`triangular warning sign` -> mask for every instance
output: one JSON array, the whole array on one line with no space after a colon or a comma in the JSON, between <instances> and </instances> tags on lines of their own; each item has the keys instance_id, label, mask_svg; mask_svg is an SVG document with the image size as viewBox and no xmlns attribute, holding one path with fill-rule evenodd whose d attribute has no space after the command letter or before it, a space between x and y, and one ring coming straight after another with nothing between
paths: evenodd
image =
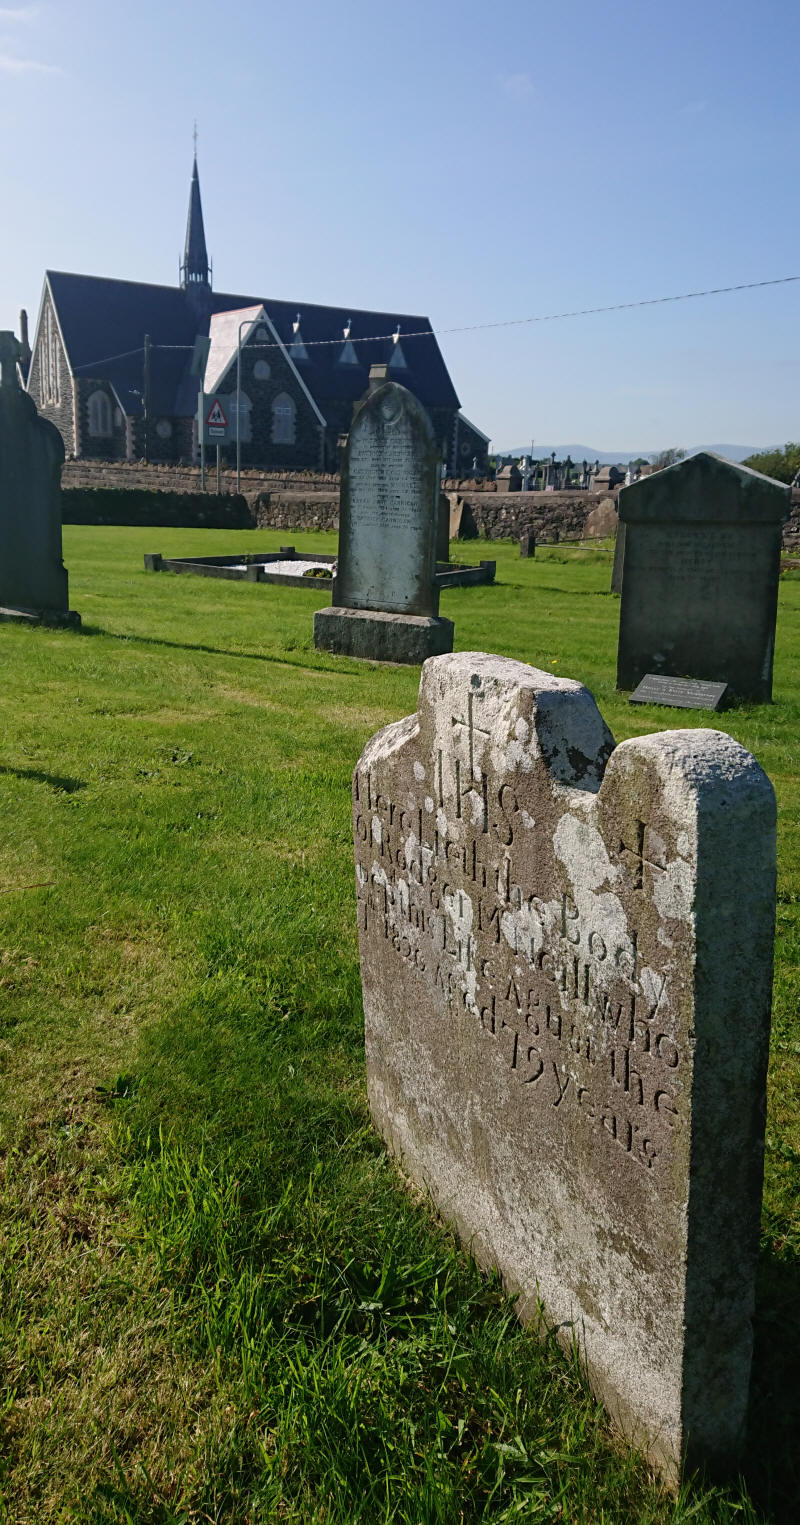
<instances>
[{"instance_id":1,"label":"triangular warning sign","mask_svg":"<svg viewBox=\"0 0 800 1525\"><path fill-rule=\"evenodd\" d=\"M207 416L206 422L209 427L227 427L227 419L221 405L219 398L216 397Z\"/></svg>"}]
</instances>

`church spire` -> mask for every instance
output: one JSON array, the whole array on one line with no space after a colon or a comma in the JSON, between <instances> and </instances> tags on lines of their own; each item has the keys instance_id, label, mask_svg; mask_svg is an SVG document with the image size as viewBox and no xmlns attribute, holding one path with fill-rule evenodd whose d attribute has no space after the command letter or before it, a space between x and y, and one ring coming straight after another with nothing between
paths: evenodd
<instances>
[{"instance_id":1,"label":"church spire","mask_svg":"<svg viewBox=\"0 0 800 1525\"><path fill-rule=\"evenodd\" d=\"M184 256L181 268L181 285L185 289L200 285L210 289L210 267L206 247L196 153L196 127L195 130L195 149L192 174Z\"/></svg>"}]
</instances>

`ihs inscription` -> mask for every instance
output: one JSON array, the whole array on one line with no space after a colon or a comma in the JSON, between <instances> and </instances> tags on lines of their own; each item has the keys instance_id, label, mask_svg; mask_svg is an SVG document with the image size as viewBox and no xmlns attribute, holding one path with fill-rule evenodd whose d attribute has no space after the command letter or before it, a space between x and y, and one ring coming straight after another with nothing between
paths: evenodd
<instances>
[{"instance_id":1,"label":"ihs inscription","mask_svg":"<svg viewBox=\"0 0 800 1525\"><path fill-rule=\"evenodd\" d=\"M502 1057L511 1083L521 1086L537 1105L575 1114L644 1171L666 1166L674 1130L680 1126L682 1052L665 1014L666 977L642 966L637 928L614 943L598 928L584 923L572 895L564 889L556 899L518 882L511 851L519 808L515 789L476 766L476 736L488 743L491 733L476 726L471 703L464 718L452 717L453 731L467 751L464 767L437 754L435 767L440 800L444 772L454 770L455 834L451 835L446 820L409 786L402 806L382 792L369 772L356 772L354 786L357 891L360 934L380 938L424 988L419 999L431 998L453 1021L471 1021ZM664 871L644 855L647 826L639 821L634 848L619 848L633 890L642 891L645 870ZM468 794L480 798L480 810L465 812L464 801Z\"/></svg>"}]
</instances>

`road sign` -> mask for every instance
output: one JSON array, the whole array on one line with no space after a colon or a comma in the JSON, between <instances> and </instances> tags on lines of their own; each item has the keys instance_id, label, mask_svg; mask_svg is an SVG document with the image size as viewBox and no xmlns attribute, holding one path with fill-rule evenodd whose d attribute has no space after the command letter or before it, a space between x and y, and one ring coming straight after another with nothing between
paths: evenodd
<instances>
[{"instance_id":1,"label":"road sign","mask_svg":"<svg viewBox=\"0 0 800 1525\"><path fill-rule=\"evenodd\" d=\"M227 432L228 421L218 397L215 397L206 418L206 421L210 434L218 430L222 433Z\"/></svg>"},{"instance_id":2,"label":"road sign","mask_svg":"<svg viewBox=\"0 0 800 1525\"><path fill-rule=\"evenodd\" d=\"M228 417L232 415L231 399L215 394L200 394L198 401L199 416L206 444L218 444L229 443L233 437Z\"/></svg>"}]
</instances>

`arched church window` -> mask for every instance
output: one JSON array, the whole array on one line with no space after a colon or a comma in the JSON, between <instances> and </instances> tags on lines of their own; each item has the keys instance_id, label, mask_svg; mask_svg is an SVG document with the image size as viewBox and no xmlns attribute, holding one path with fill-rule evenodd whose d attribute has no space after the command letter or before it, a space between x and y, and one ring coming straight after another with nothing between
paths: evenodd
<instances>
[{"instance_id":1,"label":"arched church window","mask_svg":"<svg viewBox=\"0 0 800 1525\"><path fill-rule=\"evenodd\" d=\"M60 400L58 343L56 333L56 327L52 310L48 304L44 319L42 340L40 350L41 389L44 403L58 404Z\"/></svg>"},{"instance_id":2,"label":"arched church window","mask_svg":"<svg viewBox=\"0 0 800 1525\"><path fill-rule=\"evenodd\" d=\"M97 390L91 394L88 400L89 430L90 437L102 438L110 436L112 432L112 419L110 402L107 393Z\"/></svg>"},{"instance_id":3,"label":"arched church window","mask_svg":"<svg viewBox=\"0 0 800 1525\"><path fill-rule=\"evenodd\" d=\"M272 443L295 443L296 435L296 407L292 398L287 393L283 393L274 399L272 406Z\"/></svg>"}]
</instances>

